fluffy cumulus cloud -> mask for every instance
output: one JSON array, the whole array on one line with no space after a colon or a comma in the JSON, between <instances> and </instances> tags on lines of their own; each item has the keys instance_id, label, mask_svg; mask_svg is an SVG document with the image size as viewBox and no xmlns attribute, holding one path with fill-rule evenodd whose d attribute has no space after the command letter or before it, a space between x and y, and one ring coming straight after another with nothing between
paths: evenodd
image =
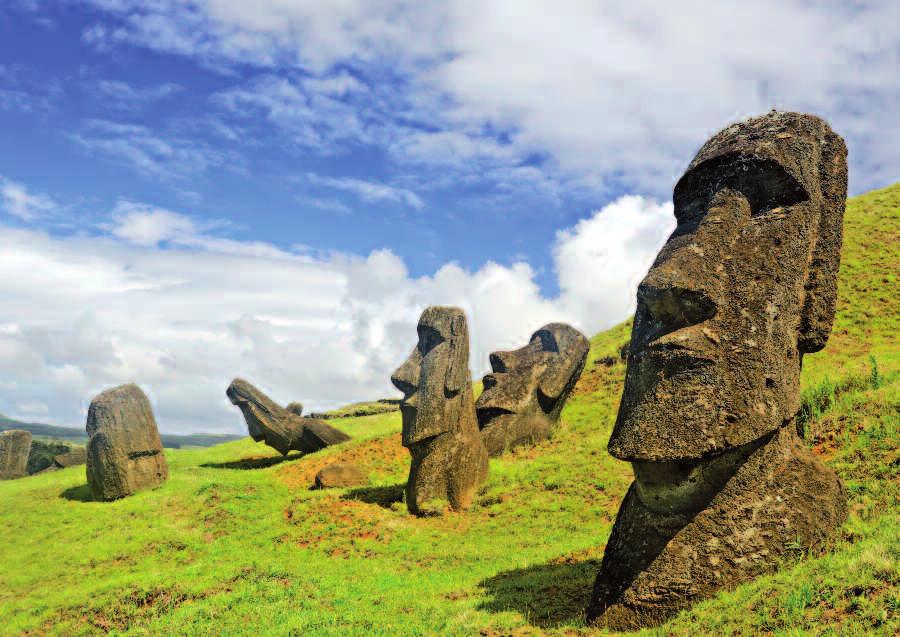
<instances>
[{"instance_id":1,"label":"fluffy cumulus cloud","mask_svg":"<svg viewBox=\"0 0 900 637\"><path fill-rule=\"evenodd\" d=\"M739 2L686 2L566 0L551 2L512 0L384 1L224 0L87 0L114 18L86 31L86 39L99 46L139 45L184 55L216 68L238 64L261 69L261 78L222 96L232 109L255 107L298 138L328 146L341 138L386 144L393 150L410 150L419 158L462 146L491 166L499 159L495 141L503 138L509 168L538 152L561 177L585 179L596 188L625 187L664 196L692 153L710 133L733 120L773 108L810 110L828 118L850 141L853 187L857 191L895 179L900 126L895 105L900 95L900 35L883 25L900 23L900 3L887 0L859 3L787 1ZM373 129L371 118L336 97L366 89L357 77L370 76L371 98L403 102L402 119ZM265 74L295 68L316 78L297 83ZM427 122L426 128L403 126L412 118ZM391 76L384 93L377 90Z\"/></svg>"},{"instance_id":2,"label":"fluffy cumulus cloud","mask_svg":"<svg viewBox=\"0 0 900 637\"><path fill-rule=\"evenodd\" d=\"M80 427L89 398L107 386L134 381L148 390L163 431L242 431L240 415L227 402L223 390L235 375L253 380L283 403L297 399L313 408L326 408L348 401L393 395L388 376L415 343L415 322L423 308L433 303L463 306L471 322L473 375L486 371L489 351L518 346L539 326L553 320L569 321L589 334L623 319L631 309L635 285L672 226L671 206L627 196L558 235L553 246L561 293L556 299L542 295L531 267L524 261L507 266L489 262L474 272L449 263L430 276L411 278L402 259L388 250L373 251L367 258L337 253L320 259L258 243L232 240L184 215L134 202L120 202L97 235L57 237L35 230L6 227L0 234L0 292L5 302L0 331L0 411L15 416Z\"/></svg>"}]
</instances>

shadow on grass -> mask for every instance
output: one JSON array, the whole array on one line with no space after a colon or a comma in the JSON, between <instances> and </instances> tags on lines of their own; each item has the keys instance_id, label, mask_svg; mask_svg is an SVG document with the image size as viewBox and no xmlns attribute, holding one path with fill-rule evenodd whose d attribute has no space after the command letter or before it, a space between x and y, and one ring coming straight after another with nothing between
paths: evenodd
<instances>
[{"instance_id":1,"label":"shadow on grass","mask_svg":"<svg viewBox=\"0 0 900 637\"><path fill-rule=\"evenodd\" d=\"M88 483L74 487L70 487L62 492L59 497L72 501L89 502L93 500Z\"/></svg>"},{"instance_id":2,"label":"shadow on grass","mask_svg":"<svg viewBox=\"0 0 900 637\"><path fill-rule=\"evenodd\" d=\"M571 563L550 563L506 571L484 580L479 585L493 598L479 605L479 609L491 612L517 611L533 626L550 629L574 622L580 623L587 605L595 578L600 566L600 559Z\"/></svg>"},{"instance_id":3,"label":"shadow on grass","mask_svg":"<svg viewBox=\"0 0 900 637\"><path fill-rule=\"evenodd\" d=\"M402 501L405 487L405 483L401 483L393 485L372 487L362 487L349 490L344 496L344 499L361 501L372 504L376 504L384 508L391 508L393 504Z\"/></svg>"},{"instance_id":4,"label":"shadow on grass","mask_svg":"<svg viewBox=\"0 0 900 637\"><path fill-rule=\"evenodd\" d=\"M290 455L259 458L260 457L247 458L236 461L217 463L204 463L199 466L206 468L214 468L240 470L249 470L266 468L277 465L281 463L299 459L303 457L303 452Z\"/></svg>"}]
</instances>

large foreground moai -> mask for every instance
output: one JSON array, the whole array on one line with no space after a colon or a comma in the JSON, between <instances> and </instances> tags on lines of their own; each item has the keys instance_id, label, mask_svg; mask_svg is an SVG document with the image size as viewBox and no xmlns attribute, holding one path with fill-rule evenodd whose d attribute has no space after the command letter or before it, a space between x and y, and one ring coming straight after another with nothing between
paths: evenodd
<instances>
[{"instance_id":1,"label":"large foreground moai","mask_svg":"<svg viewBox=\"0 0 900 637\"><path fill-rule=\"evenodd\" d=\"M27 464L31 448L32 434L24 430L8 430L0 433L0 480L13 479L23 477L27 474Z\"/></svg>"},{"instance_id":2,"label":"large foreground moai","mask_svg":"<svg viewBox=\"0 0 900 637\"><path fill-rule=\"evenodd\" d=\"M566 399L583 371L589 347L587 338L571 326L560 323L552 323L542 327L532 335L528 344L518 350L493 352L490 356L492 373L483 377L484 390L475 403L476 412L483 439L489 455L496 456L509 449L548 438L557 423Z\"/></svg>"},{"instance_id":3,"label":"large foreground moai","mask_svg":"<svg viewBox=\"0 0 900 637\"><path fill-rule=\"evenodd\" d=\"M392 383L405 394L400 406L402 417L402 443L411 452L411 467L406 489L406 500L409 511L417 516L438 511L447 502L453 510L466 509L471 503L480 484L486 479L488 471L488 455L481 438L476 418L469 369L469 337L465 315L459 308L434 306L422 312L417 328L419 340L409 357L391 376Z\"/></svg>"},{"instance_id":4,"label":"large foreground moai","mask_svg":"<svg viewBox=\"0 0 900 637\"><path fill-rule=\"evenodd\" d=\"M609 445L610 454L632 463L635 478L621 506L595 584L587 620L619 630L657 624L697 601L775 568L789 548L808 548L819 544L837 529L846 516L845 492L837 476L817 459L798 437L794 420L799 407L799 381L802 355L823 349L833 323L847 181L846 146L822 119L804 114L775 112L727 127L703 146L673 191L677 226L640 285L622 402Z\"/></svg>"},{"instance_id":5,"label":"large foreground moai","mask_svg":"<svg viewBox=\"0 0 900 637\"><path fill-rule=\"evenodd\" d=\"M93 399L88 410L86 428L88 435L86 473L92 496L98 500L113 500L130 495L139 490L159 485L168 478L168 468L160 437L149 400L140 388L133 384L126 384L103 392Z\"/></svg>"},{"instance_id":6,"label":"large foreground moai","mask_svg":"<svg viewBox=\"0 0 900 637\"><path fill-rule=\"evenodd\" d=\"M226 391L229 400L241 410L251 436L255 442L264 441L267 445L286 455L292 450L308 453L312 453L328 446L350 440L350 436L321 420L299 416L296 412L281 407L253 385L242 379L234 379Z\"/></svg>"}]
</instances>

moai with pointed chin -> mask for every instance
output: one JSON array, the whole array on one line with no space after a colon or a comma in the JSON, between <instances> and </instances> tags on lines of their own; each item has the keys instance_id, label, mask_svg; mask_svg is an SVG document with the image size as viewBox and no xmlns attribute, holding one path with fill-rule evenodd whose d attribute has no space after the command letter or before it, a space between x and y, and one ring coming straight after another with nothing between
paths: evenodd
<instances>
[{"instance_id":1,"label":"moai with pointed chin","mask_svg":"<svg viewBox=\"0 0 900 637\"><path fill-rule=\"evenodd\" d=\"M447 504L454 510L464 510L470 506L480 484L488 477L488 455L480 435L476 417L469 368L469 337L465 315L460 308L433 306L423 311L418 324L418 343L408 358L391 376L392 383L405 395L400 406L402 418L402 443L411 452L411 466L405 494L408 510L415 515L437 513Z\"/></svg>"},{"instance_id":2,"label":"moai with pointed chin","mask_svg":"<svg viewBox=\"0 0 900 637\"><path fill-rule=\"evenodd\" d=\"M834 317L847 180L846 145L822 119L806 114L773 112L728 127L707 141L673 190L677 226L639 287L623 396L609 447L611 455L631 463L635 478L619 510L586 614L589 622L621 631L658 624L697 601L774 569L790 547L813 548L834 533L846 518L846 495L838 476L820 462L798 436L794 420L798 410L802 355L824 348Z\"/></svg>"},{"instance_id":3,"label":"moai with pointed chin","mask_svg":"<svg viewBox=\"0 0 900 637\"><path fill-rule=\"evenodd\" d=\"M491 372L483 377L484 390L476 402L476 413L484 442L490 456L495 456L520 445L529 444L548 438L558 422L561 411L569 394L582 373L590 346L587 338L575 328L562 323L551 323L540 328L531 337L527 345L517 350L493 352L490 356Z\"/></svg>"}]
</instances>

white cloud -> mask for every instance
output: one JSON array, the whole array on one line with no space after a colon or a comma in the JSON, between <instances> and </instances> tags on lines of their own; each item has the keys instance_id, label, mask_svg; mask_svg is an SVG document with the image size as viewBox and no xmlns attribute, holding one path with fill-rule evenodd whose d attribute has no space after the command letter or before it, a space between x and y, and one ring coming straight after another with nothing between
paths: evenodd
<instances>
[{"instance_id":1,"label":"white cloud","mask_svg":"<svg viewBox=\"0 0 900 637\"><path fill-rule=\"evenodd\" d=\"M312 184L338 190L349 192L354 194L364 201L371 202L394 202L401 203L420 210L424 205L422 199L413 191L377 182L363 180L352 178L334 178L321 176L313 173L307 173L307 180Z\"/></svg>"},{"instance_id":2,"label":"white cloud","mask_svg":"<svg viewBox=\"0 0 900 637\"><path fill-rule=\"evenodd\" d=\"M45 195L29 192L23 185L0 176L0 203L5 212L27 222L31 222L56 210L57 205L51 198Z\"/></svg>"},{"instance_id":3,"label":"white cloud","mask_svg":"<svg viewBox=\"0 0 900 637\"><path fill-rule=\"evenodd\" d=\"M235 375L250 378L282 402L299 399L313 409L395 394L388 377L415 342L415 322L425 305L452 304L465 308L471 324L471 360L474 374L486 372L489 351L521 345L533 330L551 320L569 321L590 335L625 318L632 308L635 282L672 225L671 207L629 196L558 235L553 248L561 292L558 298L543 297L527 262L505 266L490 262L473 272L449 263L430 276L412 279L402 259L387 249L364 257L342 254L318 256L287 252L269 244L228 239L178 213L133 202L119 202L104 236L53 237L41 232L4 227L0 235L0 295L5 300L0 315L0 412L26 419L36 412L24 406L47 405L42 420L81 427L89 399L106 387L134 380L148 391L163 431L244 431L240 415L226 400L223 390Z\"/></svg>"},{"instance_id":4,"label":"white cloud","mask_svg":"<svg viewBox=\"0 0 900 637\"><path fill-rule=\"evenodd\" d=\"M171 96L183 90L181 86L173 83L164 83L159 85L144 87L137 87L126 82L115 80L99 80L97 86L98 90L108 105L112 101L128 109L136 109L144 107L149 103L158 101Z\"/></svg>"}]
</instances>

